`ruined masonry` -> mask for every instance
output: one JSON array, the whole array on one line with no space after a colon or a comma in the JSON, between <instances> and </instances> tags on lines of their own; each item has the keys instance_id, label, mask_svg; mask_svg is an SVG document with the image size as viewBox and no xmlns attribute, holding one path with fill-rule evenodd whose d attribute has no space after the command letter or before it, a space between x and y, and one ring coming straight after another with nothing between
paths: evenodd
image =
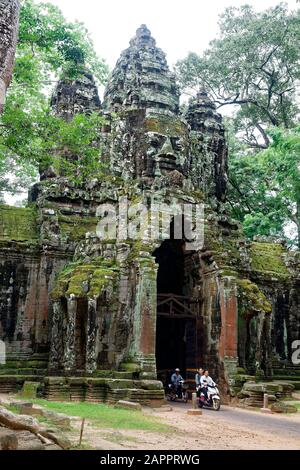
<instances>
[{"instance_id":1,"label":"ruined masonry","mask_svg":"<svg viewBox=\"0 0 300 470\"><path fill-rule=\"evenodd\" d=\"M106 121L99 133L99 157L103 163L103 173L92 175L83 185L76 184L55 168L41 168L40 182L30 189L28 208L0 207L0 339L5 343L7 363L0 365L0 392L17 391L25 382L37 382L40 395L57 400L81 400L115 402L122 399L157 405L165 398L163 385L173 367L180 367L187 379L192 378L196 367L207 367L220 385L224 399L234 395L248 377L300 381L300 368L292 364L292 342L300 337L300 292L299 253L289 251L281 244L268 241L246 242L239 225L226 213L227 148L221 116L204 90L190 103L184 116L179 111L179 92L163 52L159 49L146 26L142 25L118 61L107 86L101 105L93 76L83 68L76 79L62 78L52 98L53 112L70 121L76 113L100 112ZM188 250L186 238L153 241L145 238L119 240L103 238L96 233L98 207L106 202L117 207L120 199L126 196L131 204L163 204L167 207L204 204L204 246ZM66 151L66 159L76 157ZM171 229L177 220L170 218Z\"/></svg>"}]
</instances>

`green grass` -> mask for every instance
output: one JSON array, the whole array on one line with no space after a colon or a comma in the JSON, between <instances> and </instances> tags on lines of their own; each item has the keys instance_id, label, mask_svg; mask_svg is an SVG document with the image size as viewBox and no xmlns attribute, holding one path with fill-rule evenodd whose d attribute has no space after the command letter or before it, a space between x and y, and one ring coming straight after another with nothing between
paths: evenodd
<instances>
[{"instance_id":1,"label":"green grass","mask_svg":"<svg viewBox=\"0 0 300 470\"><path fill-rule=\"evenodd\" d=\"M13 413L18 414L20 413L20 409L17 407L13 405L4 405L5 408Z\"/></svg>"},{"instance_id":2,"label":"green grass","mask_svg":"<svg viewBox=\"0 0 300 470\"><path fill-rule=\"evenodd\" d=\"M144 430L158 432L169 432L173 429L171 427L161 422L161 419L155 417L143 415L140 411L118 409L104 404L96 404L84 402L54 402L38 399L33 402L46 408L55 411L71 416L76 416L89 419L98 427L114 429L135 430Z\"/></svg>"},{"instance_id":3,"label":"green grass","mask_svg":"<svg viewBox=\"0 0 300 470\"><path fill-rule=\"evenodd\" d=\"M112 434L114 433L103 433L101 437L106 440L116 443L121 443L125 441L126 442L139 443L139 439L135 437L127 435L123 435L120 433Z\"/></svg>"}]
</instances>

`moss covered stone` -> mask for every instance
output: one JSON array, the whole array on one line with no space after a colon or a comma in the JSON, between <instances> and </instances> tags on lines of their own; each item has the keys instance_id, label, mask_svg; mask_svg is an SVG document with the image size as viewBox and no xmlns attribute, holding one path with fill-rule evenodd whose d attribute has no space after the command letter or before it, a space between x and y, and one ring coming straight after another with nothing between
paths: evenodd
<instances>
[{"instance_id":1,"label":"moss covered stone","mask_svg":"<svg viewBox=\"0 0 300 470\"><path fill-rule=\"evenodd\" d=\"M256 315L260 313L271 314L272 310L272 306L263 293L256 284L247 279L243 279L237 281L239 291L240 305L240 310L241 314L245 317Z\"/></svg>"},{"instance_id":2,"label":"moss covered stone","mask_svg":"<svg viewBox=\"0 0 300 470\"><path fill-rule=\"evenodd\" d=\"M251 268L256 271L267 273L271 273L277 277L286 278L290 277L290 273L284 261L284 254L287 252L281 244L269 243L265 243L253 242L250 249L251 264Z\"/></svg>"},{"instance_id":3,"label":"moss covered stone","mask_svg":"<svg viewBox=\"0 0 300 470\"><path fill-rule=\"evenodd\" d=\"M78 241L85 238L86 233L91 232L95 232L99 219L95 217L81 217L77 215L68 216L64 216L60 215L58 218L58 222L60 227L62 238L71 241Z\"/></svg>"},{"instance_id":4,"label":"moss covered stone","mask_svg":"<svg viewBox=\"0 0 300 470\"><path fill-rule=\"evenodd\" d=\"M181 120L177 119L173 117L171 119L167 116L163 116L159 115L160 116L148 118L146 121L146 128L148 131L157 133L170 136L179 135L185 135L187 131L186 127Z\"/></svg>"},{"instance_id":5,"label":"moss covered stone","mask_svg":"<svg viewBox=\"0 0 300 470\"><path fill-rule=\"evenodd\" d=\"M77 297L97 297L101 295L103 289L111 282L115 281L119 272L119 267L114 261L101 258L98 258L89 264L81 263L71 263L64 268L57 277L55 286L51 293L51 298L56 299L65 296L75 295Z\"/></svg>"},{"instance_id":6,"label":"moss covered stone","mask_svg":"<svg viewBox=\"0 0 300 470\"><path fill-rule=\"evenodd\" d=\"M0 240L37 243L38 239L37 213L36 208L32 207L26 208L19 208L6 205L0 205Z\"/></svg>"},{"instance_id":7,"label":"moss covered stone","mask_svg":"<svg viewBox=\"0 0 300 470\"><path fill-rule=\"evenodd\" d=\"M37 393L39 386L40 388L40 383L37 382L33 382L25 381L23 385L23 387L19 395L25 398L29 398L33 399L37 397Z\"/></svg>"}]
</instances>

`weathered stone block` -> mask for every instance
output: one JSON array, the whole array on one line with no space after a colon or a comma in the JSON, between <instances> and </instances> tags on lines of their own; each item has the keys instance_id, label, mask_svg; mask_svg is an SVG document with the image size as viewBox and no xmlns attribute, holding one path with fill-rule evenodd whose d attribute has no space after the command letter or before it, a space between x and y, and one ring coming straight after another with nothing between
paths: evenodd
<instances>
[{"instance_id":1,"label":"weathered stone block","mask_svg":"<svg viewBox=\"0 0 300 470\"><path fill-rule=\"evenodd\" d=\"M142 389L149 390L162 390L163 388L163 383L157 380L143 380L139 382L139 384Z\"/></svg>"},{"instance_id":2,"label":"weathered stone block","mask_svg":"<svg viewBox=\"0 0 300 470\"><path fill-rule=\"evenodd\" d=\"M295 405L285 403L283 402L277 402L271 405L271 411L275 413L297 413L297 407L293 406Z\"/></svg>"},{"instance_id":3,"label":"weathered stone block","mask_svg":"<svg viewBox=\"0 0 300 470\"><path fill-rule=\"evenodd\" d=\"M0 450L17 450L18 448L18 444L17 433L8 429L4 428L0 428Z\"/></svg>"},{"instance_id":4,"label":"weathered stone block","mask_svg":"<svg viewBox=\"0 0 300 470\"><path fill-rule=\"evenodd\" d=\"M137 373L141 371L141 366L139 364L133 363L122 363L120 367L121 370L129 372L133 372Z\"/></svg>"},{"instance_id":5,"label":"weathered stone block","mask_svg":"<svg viewBox=\"0 0 300 470\"><path fill-rule=\"evenodd\" d=\"M115 408L129 409L139 411L141 411L142 407L140 403L131 402L123 400L120 400L115 404Z\"/></svg>"},{"instance_id":6,"label":"weathered stone block","mask_svg":"<svg viewBox=\"0 0 300 470\"><path fill-rule=\"evenodd\" d=\"M38 432L39 428L39 424L37 420L30 416L22 415L17 415L6 409L0 406L0 423L10 428L16 430L27 430L34 433Z\"/></svg>"},{"instance_id":7,"label":"weathered stone block","mask_svg":"<svg viewBox=\"0 0 300 470\"><path fill-rule=\"evenodd\" d=\"M55 412L50 410L43 409L42 411L42 415L46 418L47 418L55 424L60 427L65 428L69 428L71 424L71 420L70 417L64 414Z\"/></svg>"},{"instance_id":8,"label":"weathered stone block","mask_svg":"<svg viewBox=\"0 0 300 470\"><path fill-rule=\"evenodd\" d=\"M44 429L41 429L41 434L48 439L52 440L52 441L64 450L68 450L70 449L72 445L69 439L64 435L61 432Z\"/></svg>"},{"instance_id":9,"label":"weathered stone block","mask_svg":"<svg viewBox=\"0 0 300 470\"><path fill-rule=\"evenodd\" d=\"M24 401L11 401L10 404L19 410L24 408L28 409L33 407L33 403L32 402Z\"/></svg>"},{"instance_id":10,"label":"weathered stone block","mask_svg":"<svg viewBox=\"0 0 300 470\"><path fill-rule=\"evenodd\" d=\"M134 388L134 384L133 380L129 380L111 379L107 379L106 384L108 388L113 389L125 389Z\"/></svg>"},{"instance_id":11,"label":"weathered stone block","mask_svg":"<svg viewBox=\"0 0 300 470\"><path fill-rule=\"evenodd\" d=\"M27 398L31 398L33 399L37 397L37 391L40 385L38 382L31 382L25 381L23 385L23 387L20 393L20 395Z\"/></svg>"},{"instance_id":12,"label":"weathered stone block","mask_svg":"<svg viewBox=\"0 0 300 470\"><path fill-rule=\"evenodd\" d=\"M24 406L20 408L20 414L24 415L37 416L41 416L43 415L43 411L42 407L38 407L36 406L32 407L28 407Z\"/></svg>"}]
</instances>

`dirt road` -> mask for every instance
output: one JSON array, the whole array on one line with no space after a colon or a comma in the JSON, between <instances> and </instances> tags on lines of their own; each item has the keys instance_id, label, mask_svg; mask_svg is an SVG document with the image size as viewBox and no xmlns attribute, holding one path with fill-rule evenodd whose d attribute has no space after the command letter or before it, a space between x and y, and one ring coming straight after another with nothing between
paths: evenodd
<instances>
[{"instance_id":1,"label":"dirt road","mask_svg":"<svg viewBox=\"0 0 300 470\"><path fill-rule=\"evenodd\" d=\"M92 425L88 426L85 433L86 444L94 448L109 450L113 449L148 450L188 450L215 449L222 450L289 449L300 450L300 413L296 415L267 415L257 412L223 406L219 412L204 409L202 416L188 416L186 412L190 405L175 403L172 411L145 410L144 412L160 417L166 423L174 428L168 433L157 433L145 431L114 431L94 429Z\"/></svg>"}]
</instances>

